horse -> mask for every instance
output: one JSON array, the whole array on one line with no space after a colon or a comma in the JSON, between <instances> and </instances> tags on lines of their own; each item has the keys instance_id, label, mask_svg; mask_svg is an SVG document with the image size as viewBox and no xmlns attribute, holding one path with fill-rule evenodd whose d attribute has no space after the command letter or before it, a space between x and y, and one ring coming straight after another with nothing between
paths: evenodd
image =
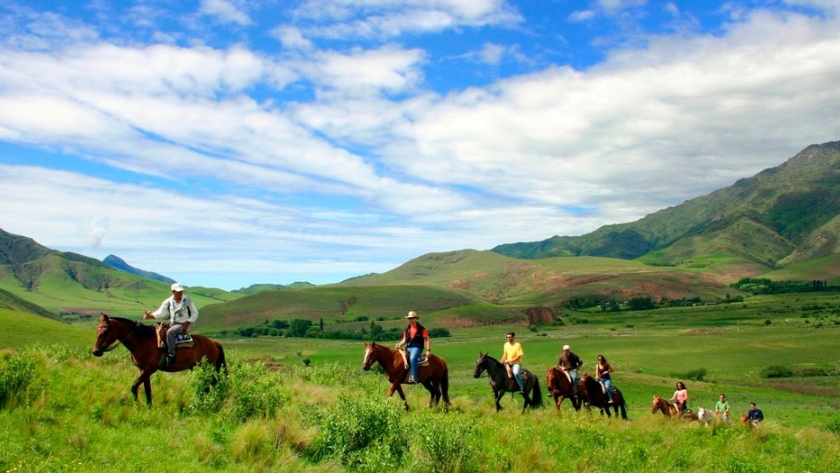
<instances>
[{"instance_id":1,"label":"horse","mask_svg":"<svg viewBox=\"0 0 840 473\"><path fill-rule=\"evenodd\" d=\"M708 427L712 422L719 420L713 411L702 407L698 408L697 416L698 420Z\"/></svg>"},{"instance_id":2,"label":"horse","mask_svg":"<svg viewBox=\"0 0 840 473\"><path fill-rule=\"evenodd\" d=\"M515 379L508 378L507 371L502 363L488 355L480 352L473 374L474 378L479 378L483 372L487 372L494 395L496 410L498 413L502 408L500 401L506 392L520 392L519 386ZM524 398L524 402L522 412L524 413L527 408L544 408L544 403L541 391L537 377L528 370L522 369L520 373L523 379L524 389L521 391Z\"/></svg>"},{"instance_id":3,"label":"horse","mask_svg":"<svg viewBox=\"0 0 840 473\"><path fill-rule=\"evenodd\" d=\"M586 394L585 389L582 384L578 384L577 389L577 397L573 396L574 392L570 377L563 371L555 367L549 367L547 371L547 387L548 391L555 401L556 408L559 412L564 399L570 398L573 406L576 411L580 410L583 404Z\"/></svg>"},{"instance_id":4,"label":"horse","mask_svg":"<svg viewBox=\"0 0 840 473\"><path fill-rule=\"evenodd\" d=\"M404 403L405 411L410 410L405 395L401 386L405 381L410 371L405 365L404 357L396 350L374 342L370 344L364 343L365 349L362 367L365 371L369 370L373 364L378 361L385 371L385 376L392 383L387 395L390 398L396 390L399 394ZM430 392L429 408L436 407L442 396L446 409L451 405L448 392L449 386L449 374L447 365L444 359L435 355L428 355L428 365L421 365L418 370L419 382Z\"/></svg>"},{"instance_id":5,"label":"horse","mask_svg":"<svg viewBox=\"0 0 840 473\"><path fill-rule=\"evenodd\" d=\"M178 348L175 362L168 366L162 366L161 362L165 354L163 349L159 347L154 327L145 325L140 322L118 317L109 317L106 313L101 313L92 350L94 356L100 357L106 352L115 348L120 342L131 352L133 364L140 369L140 374L131 386L131 391L136 402L138 398L138 386L143 383L147 404L152 405L152 398L150 378L156 371L177 372L193 368L204 359L214 367L217 373L224 369L224 374L228 373L224 350L220 343L201 335L192 335L194 346L187 348Z\"/></svg>"},{"instance_id":6,"label":"horse","mask_svg":"<svg viewBox=\"0 0 840 473\"><path fill-rule=\"evenodd\" d=\"M603 391L602 384L587 374L582 374L582 383L585 388L585 398L588 405L598 407L602 414L606 411L607 417L611 417L610 407L612 407L616 416L618 416L620 411L622 419L627 420L626 407L626 401L621 392L618 388L612 387L613 393L613 403L609 404L609 396Z\"/></svg>"},{"instance_id":7,"label":"horse","mask_svg":"<svg viewBox=\"0 0 840 473\"><path fill-rule=\"evenodd\" d=\"M660 410L665 418L671 418L672 416L676 416L682 419L691 420L697 420L697 415L689 410L683 413L680 413L676 405L660 396L654 396L651 409L651 413L654 414Z\"/></svg>"}]
</instances>

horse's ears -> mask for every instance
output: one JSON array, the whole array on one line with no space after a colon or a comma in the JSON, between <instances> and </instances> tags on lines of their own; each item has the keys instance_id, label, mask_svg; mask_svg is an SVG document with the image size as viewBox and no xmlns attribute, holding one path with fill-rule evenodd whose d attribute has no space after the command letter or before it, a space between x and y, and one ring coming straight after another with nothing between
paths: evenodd
<instances>
[{"instance_id":1,"label":"horse's ears","mask_svg":"<svg viewBox=\"0 0 840 473\"><path fill-rule=\"evenodd\" d=\"M103 312L104 313L100 313L100 321L103 321L107 322L109 320L109 316Z\"/></svg>"}]
</instances>

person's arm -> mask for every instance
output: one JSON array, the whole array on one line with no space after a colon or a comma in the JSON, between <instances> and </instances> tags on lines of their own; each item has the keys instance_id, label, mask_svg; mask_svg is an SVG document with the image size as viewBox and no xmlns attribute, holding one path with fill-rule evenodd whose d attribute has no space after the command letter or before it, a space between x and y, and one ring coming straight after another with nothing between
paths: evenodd
<instances>
[{"instance_id":1,"label":"person's arm","mask_svg":"<svg viewBox=\"0 0 840 473\"><path fill-rule=\"evenodd\" d=\"M195 322L199 314L198 308L194 303L190 297L188 300L188 318L183 325L185 332L191 324Z\"/></svg>"},{"instance_id":2,"label":"person's arm","mask_svg":"<svg viewBox=\"0 0 840 473\"><path fill-rule=\"evenodd\" d=\"M151 318L157 319L162 317L164 314L169 317L169 300L168 298L164 300L159 308L153 312L145 311L143 319L145 320Z\"/></svg>"},{"instance_id":3,"label":"person's arm","mask_svg":"<svg viewBox=\"0 0 840 473\"><path fill-rule=\"evenodd\" d=\"M395 348L399 349L402 345L406 343L406 339L405 341L406 335L404 331L401 340L396 343Z\"/></svg>"},{"instance_id":4,"label":"person's arm","mask_svg":"<svg viewBox=\"0 0 840 473\"><path fill-rule=\"evenodd\" d=\"M427 355L431 353L431 343L430 338L427 331L425 329L424 331L424 338L426 347L426 351Z\"/></svg>"},{"instance_id":5,"label":"person's arm","mask_svg":"<svg viewBox=\"0 0 840 473\"><path fill-rule=\"evenodd\" d=\"M757 410L757 420L762 421L764 420L763 413L761 410Z\"/></svg>"}]
</instances>

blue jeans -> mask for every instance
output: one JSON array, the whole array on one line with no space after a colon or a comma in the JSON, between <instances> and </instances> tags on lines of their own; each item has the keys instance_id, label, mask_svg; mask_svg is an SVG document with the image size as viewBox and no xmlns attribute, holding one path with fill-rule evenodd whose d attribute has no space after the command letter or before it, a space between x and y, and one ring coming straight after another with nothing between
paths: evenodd
<instances>
[{"instance_id":1,"label":"blue jeans","mask_svg":"<svg viewBox=\"0 0 840 473\"><path fill-rule=\"evenodd\" d=\"M419 382L419 374L418 362L420 355L422 352L422 347L407 347L406 349L409 353L409 362L412 375L415 380Z\"/></svg>"},{"instance_id":2,"label":"blue jeans","mask_svg":"<svg viewBox=\"0 0 840 473\"><path fill-rule=\"evenodd\" d=\"M609 401L613 400L611 389L611 380L609 379L605 379L601 378L602 383L603 382Z\"/></svg>"},{"instance_id":3,"label":"blue jeans","mask_svg":"<svg viewBox=\"0 0 840 473\"><path fill-rule=\"evenodd\" d=\"M570 376L575 394L576 396L577 392L577 370L568 370L568 372Z\"/></svg>"},{"instance_id":4,"label":"blue jeans","mask_svg":"<svg viewBox=\"0 0 840 473\"><path fill-rule=\"evenodd\" d=\"M518 384L521 390L525 391L524 390L524 386L520 372L521 368L521 365L517 363L518 364L512 364L511 367L511 371Z\"/></svg>"}]
</instances>

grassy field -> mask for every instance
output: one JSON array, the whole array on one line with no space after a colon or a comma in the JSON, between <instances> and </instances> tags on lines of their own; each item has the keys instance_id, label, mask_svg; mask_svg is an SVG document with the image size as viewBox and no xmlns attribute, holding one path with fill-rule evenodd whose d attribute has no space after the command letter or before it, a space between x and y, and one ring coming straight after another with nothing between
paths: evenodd
<instances>
[{"instance_id":1,"label":"grassy field","mask_svg":"<svg viewBox=\"0 0 840 473\"><path fill-rule=\"evenodd\" d=\"M752 297L738 303L620 313L564 312L567 325L529 329L501 324L453 330L452 337L433 339L433 351L450 364L453 406L448 413L425 409L427 394L420 386L407 387L410 413L402 413L398 399L383 399L389 386L382 373L361 371L362 342L267 337L222 340L231 361L231 374L222 387L205 393L207 371L154 375L155 408L149 409L131 400L128 387L137 374L122 346L98 360L87 353L94 337L93 325L71 326L44 318L1 311L0 315L17 335L0 340L0 385L13 386L16 379L30 379L26 386L0 396L0 471L94 471L106 467L145 472L150 458L162 458L155 468L167 471L373 471L396 468L412 471L688 471L840 471L840 401L840 294ZM499 357L507 330L515 330L526 351L525 366L536 374L544 390L545 370L555 362L562 345L567 343L585 360L584 371L591 371L596 355L603 354L615 365L614 381L627 397L629 422L573 412L567 402L559 415L548 400L547 409L520 414L520 398L505 396L502 413L495 413L488 378L473 379L474 363L480 351ZM754 400L768 419L760 430L750 431L737 426L710 427L667 421L649 411L652 395L670 396L678 379L688 384L692 408L712 407L719 393L726 393L736 416ZM761 372L772 365L784 365L795 375L787 378L765 378ZM420 321L433 329L436 318L433 313ZM687 377L702 370L701 380Z\"/></svg>"}]
</instances>

